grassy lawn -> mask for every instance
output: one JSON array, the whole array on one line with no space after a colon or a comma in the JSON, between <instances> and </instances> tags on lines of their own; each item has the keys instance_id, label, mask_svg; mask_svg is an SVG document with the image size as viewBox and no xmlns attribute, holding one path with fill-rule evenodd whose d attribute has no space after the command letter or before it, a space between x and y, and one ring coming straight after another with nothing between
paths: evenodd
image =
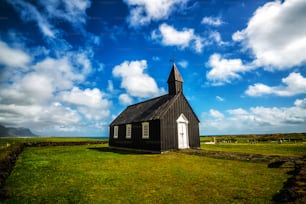
<instances>
[{"instance_id":1,"label":"grassy lawn","mask_svg":"<svg viewBox=\"0 0 306 204\"><path fill-rule=\"evenodd\" d=\"M0 201L0 203L271 203L272 196L280 190L288 177L286 173L287 169L269 169L265 163L256 163L208 158L199 156L173 152L162 154L125 154L108 151L107 145L82 145L84 146L50 147L38 147L26 148L20 156L12 173L7 181L7 186L11 189L13 197L9 199Z\"/></svg>"},{"instance_id":2,"label":"grassy lawn","mask_svg":"<svg viewBox=\"0 0 306 204\"><path fill-rule=\"evenodd\" d=\"M300 156L305 155L306 151L306 145L305 141L300 143L295 143L297 144L291 143L284 144L270 143L264 143L250 144L246 143L242 144L229 143L209 144L201 144L201 148L205 150L224 151L233 152L237 152L255 154L272 155L293 156Z\"/></svg>"}]
</instances>

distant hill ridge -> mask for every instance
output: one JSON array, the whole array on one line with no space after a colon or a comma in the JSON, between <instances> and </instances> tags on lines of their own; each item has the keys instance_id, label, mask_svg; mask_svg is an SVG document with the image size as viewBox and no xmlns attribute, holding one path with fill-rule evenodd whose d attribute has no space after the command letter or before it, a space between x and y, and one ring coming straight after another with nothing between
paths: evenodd
<instances>
[{"instance_id":1,"label":"distant hill ridge","mask_svg":"<svg viewBox=\"0 0 306 204\"><path fill-rule=\"evenodd\" d=\"M16 136L14 137L27 136L38 136L33 133L32 133L30 129L22 127L18 128L6 127L2 125L0 125L0 137L12 137Z\"/></svg>"}]
</instances>

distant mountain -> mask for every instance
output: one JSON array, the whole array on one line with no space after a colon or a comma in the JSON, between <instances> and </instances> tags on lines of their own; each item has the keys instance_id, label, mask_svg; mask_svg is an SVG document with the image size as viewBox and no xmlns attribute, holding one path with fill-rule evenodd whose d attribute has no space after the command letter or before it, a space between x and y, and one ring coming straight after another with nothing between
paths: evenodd
<instances>
[{"instance_id":1,"label":"distant mountain","mask_svg":"<svg viewBox=\"0 0 306 204\"><path fill-rule=\"evenodd\" d=\"M23 136L38 136L34 134L33 134L30 129L21 127L22 128L17 128L7 127L0 125L0 137L12 137L16 136L14 137Z\"/></svg>"}]
</instances>

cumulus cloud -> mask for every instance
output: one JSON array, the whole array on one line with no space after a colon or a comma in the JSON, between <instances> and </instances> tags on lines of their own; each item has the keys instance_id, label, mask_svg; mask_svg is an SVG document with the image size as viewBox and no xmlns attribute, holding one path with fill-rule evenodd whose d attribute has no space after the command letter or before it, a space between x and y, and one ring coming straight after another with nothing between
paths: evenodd
<instances>
[{"instance_id":1,"label":"cumulus cloud","mask_svg":"<svg viewBox=\"0 0 306 204\"><path fill-rule=\"evenodd\" d=\"M109 108L111 104L110 103L106 98L105 100L105 94L100 91L100 90L96 88L90 89L88 88L84 90L82 90L77 87L73 87L72 90L63 92L60 95L61 101L77 106L78 111L81 113L87 118L91 120L100 120L109 116L110 114Z\"/></svg>"},{"instance_id":2,"label":"cumulus cloud","mask_svg":"<svg viewBox=\"0 0 306 204\"><path fill-rule=\"evenodd\" d=\"M227 110L223 112L216 110L209 110L209 114L205 113L202 113L201 123L201 127L203 134L247 134L254 133L285 132L306 132L306 98L303 99L297 99L292 107L262 107L264 106L251 107L247 110L242 108L232 109Z\"/></svg>"},{"instance_id":3,"label":"cumulus cloud","mask_svg":"<svg viewBox=\"0 0 306 204\"><path fill-rule=\"evenodd\" d=\"M181 31L177 30L173 27L165 23L164 23L160 25L158 30L154 30L151 34L151 38L159 42L163 45L168 46L176 46L181 49L186 49L184 48L190 47L194 50L199 53L202 52L204 46L202 38L194 33L194 29L188 28L183 28Z\"/></svg>"},{"instance_id":4,"label":"cumulus cloud","mask_svg":"<svg viewBox=\"0 0 306 204\"><path fill-rule=\"evenodd\" d=\"M84 90L82 90L77 87L73 87L71 91L62 92L61 95L63 101L71 104L83 106L86 106L94 108L104 108L109 106L109 102L107 100L103 99L105 96L105 94L100 91L100 90L96 88L90 89L88 88Z\"/></svg>"},{"instance_id":5,"label":"cumulus cloud","mask_svg":"<svg viewBox=\"0 0 306 204\"><path fill-rule=\"evenodd\" d=\"M0 41L0 64L11 67L18 67L25 68L27 64L31 61L31 58L27 53L20 49L14 48L11 47L7 45L7 43Z\"/></svg>"},{"instance_id":6,"label":"cumulus cloud","mask_svg":"<svg viewBox=\"0 0 306 204\"><path fill-rule=\"evenodd\" d=\"M158 21L163 19L167 19L171 13L175 11L178 12L184 10L189 0L157 0L153 1L141 0L124 0L124 1L128 6L130 10L129 16L128 16L127 20L131 27L137 27L149 24L152 21Z\"/></svg>"},{"instance_id":7,"label":"cumulus cloud","mask_svg":"<svg viewBox=\"0 0 306 204\"><path fill-rule=\"evenodd\" d=\"M221 18L222 17L203 17L202 21L200 22L203 24L204 24L217 27L223 24L224 24L224 23Z\"/></svg>"},{"instance_id":8,"label":"cumulus cloud","mask_svg":"<svg viewBox=\"0 0 306 204\"><path fill-rule=\"evenodd\" d=\"M255 57L255 63L259 66L263 66L269 69L287 69L301 64L306 61L306 42L306 1L302 0L287 0L285 1L275 1L267 3L263 6L257 9L251 19L250 19L246 28L233 34L232 38L235 41L241 41L245 47L251 50Z\"/></svg>"},{"instance_id":9,"label":"cumulus cloud","mask_svg":"<svg viewBox=\"0 0 306 204\"><path fill-rule=\"evenodd\" d=\"M48 127L59 127L65 125L72 126L70 125L75 125L81 121L81 118L78 113L74 110L68 107L66 107L59 103L53 103L45 106L40 104L27 105L9 104L0 104L0 123L9 126L19 126L28 127L34 130L40 129Z\"/></svg>"},{"instance_id":10,"label":"cumulus cloud","mask_svg":"<svg viewBox=\"0 0 306 204\"><path fill-rule=\"evenodd\" d=\"M131 105L133 101L133 98L127 94L120 94L119 97L119 102L124 105Z\"/></svg>"},{"instance_id":11,"label":"cumulus cloud","mask_svg":"<svg viewBox=\"0 0 306 204\"><path fill-rule=\"evenodd\" d=\"M294 104L294 105L303 109L306 109L306 98L302 99L297 99Z\"/></svg>"},{"instance_id":12,"label":"cumulus cloud","mask_svg":"<svg viewBox=\"0 0 306 204\"><path fill-rule=\"evenodd\" d=\"M150 97L160 95L164 93L164 89L162 89L158 88L157 84L154 79L147 74L145 73L145 69L147 69L147 64L146 60L140 60L138 61L125 61L119 65L115 66L112 72L115 77L119 77L122 79L121 84L121 88L124 88L130 96L138 97L142 98L146 97Z\"/></svg>"},{"instance_id":13,"label":"cumulus cloud","mask_svg":"<svg viewBox=\"0 0 306 204\"><path fill-rule=\"evenodd\" d=\"M251 70L253 66L243 64L243 62L239 59L224 59L220 54L214 53L216 54L211 55L206 65L207 66L211 68L206 74L207 79L212 82L212 85L218 86L226 83L230 83L232 80L239 79L241 78L240 73L243 73Z\"/></svg>"},{"instance_id":14,"label":"cumulus cloud","mask_svg":"<svg viewBox=\"0 0 306 204\"><path fill-rule=\"evenodd\" d=\"M224 115L220 112L218 110L210 109L209 112L211 116L217 119L221 119L224 118Z\"/></svg>"},{"instance_id":15,"label":"cumulus cloud","mask_svg":"<svg viewBox=\"0 0 306 204\"><path fill-rule=\"evenodd\" d=\"M75 133L82 130L80 123L84 123L89 120L94 121L103 120L110 116L110 108L111 104L104 93L96 88L82 90L77 86L85 81L92 69L91 59L92 55L87 51L71 51L58 58L46 57L35 61L29 60L20 60L18 65L13 63L5 62L4 72L12 74L6 74L6 78L1 81L0 88L0 124L11 126L19 126L28 127L38 134L49 134L54 131L57 135L63 135L63 131L66 132L74 131ZM21 50L14 49L7 45L5 46L15 53L19 60L18 52L23 56L28 56ZM22 66L26 63L27 70L15 68L15 66Z\"/></svg>"},{"instance_id":16,"label":"cumulus cloud","mask_svg":"<svg viewBox=\"0 0 306 204\"><path fill-rule=\"evenodd\" d=\"M4 104L22 104L24 105L29 104L46 103L49 99L53 97L54 88L50 79L48 76L44 76L33 72L23 76L19 81L15 81L9 85L1 85L0 96L0 102Z\"/></svg>"},{"instance_id":17,"label":"cumulus cloud","mask_svg":"<svg viewBox=\"0 0 306 204\"><path fill-rule=\"evenodd\" d=\"M67 89L72 88L74 83L83 81L85 76L76 69L75 68L72 64L71 60L72 59L67 56L65 56L65 57L57 59L47 57L47 58L40 62L39 62L33 66L36 72L42 76L44 76L48 77L52 76L52 78L51 79L55 89L59 90L63 90ZM82 66L85 70L86 68Z\"/></svg>"},{"instance_id":18,"label":"cumulus cloud","mask_svg":"<svg viewBox=\"0 0 306 204\"><path fill-rule=\"evenodd\" d=\"M263 84L259 83L249 86L245 93L250 96L256 96L269 95L271 94L279 96L292 96L300 94L306 93L306 78L305 78L299 73L292 72L294 73L290 73L288 77L282 79L283 84L278 86L270 86Z\"/></svg>"}]
</instances>

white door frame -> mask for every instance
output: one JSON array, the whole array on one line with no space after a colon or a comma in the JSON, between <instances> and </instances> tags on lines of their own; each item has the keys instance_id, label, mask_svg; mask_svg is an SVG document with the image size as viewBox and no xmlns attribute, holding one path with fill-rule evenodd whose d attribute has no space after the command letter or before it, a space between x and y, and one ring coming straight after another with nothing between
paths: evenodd
<instances>
[{"instance_id":1,"label":"white door frame","mask_svg":"<svg viewBox=\"0 0 306 204\"><path fill-rule=\"evenodd\" d=\"M178 138L178 148L181 149L185 149L189 148L189 144L188 127L188 123L189 123L188 119L184 116L183 112L176 121L177 122Z\"/></svg>"}]
</instances>

